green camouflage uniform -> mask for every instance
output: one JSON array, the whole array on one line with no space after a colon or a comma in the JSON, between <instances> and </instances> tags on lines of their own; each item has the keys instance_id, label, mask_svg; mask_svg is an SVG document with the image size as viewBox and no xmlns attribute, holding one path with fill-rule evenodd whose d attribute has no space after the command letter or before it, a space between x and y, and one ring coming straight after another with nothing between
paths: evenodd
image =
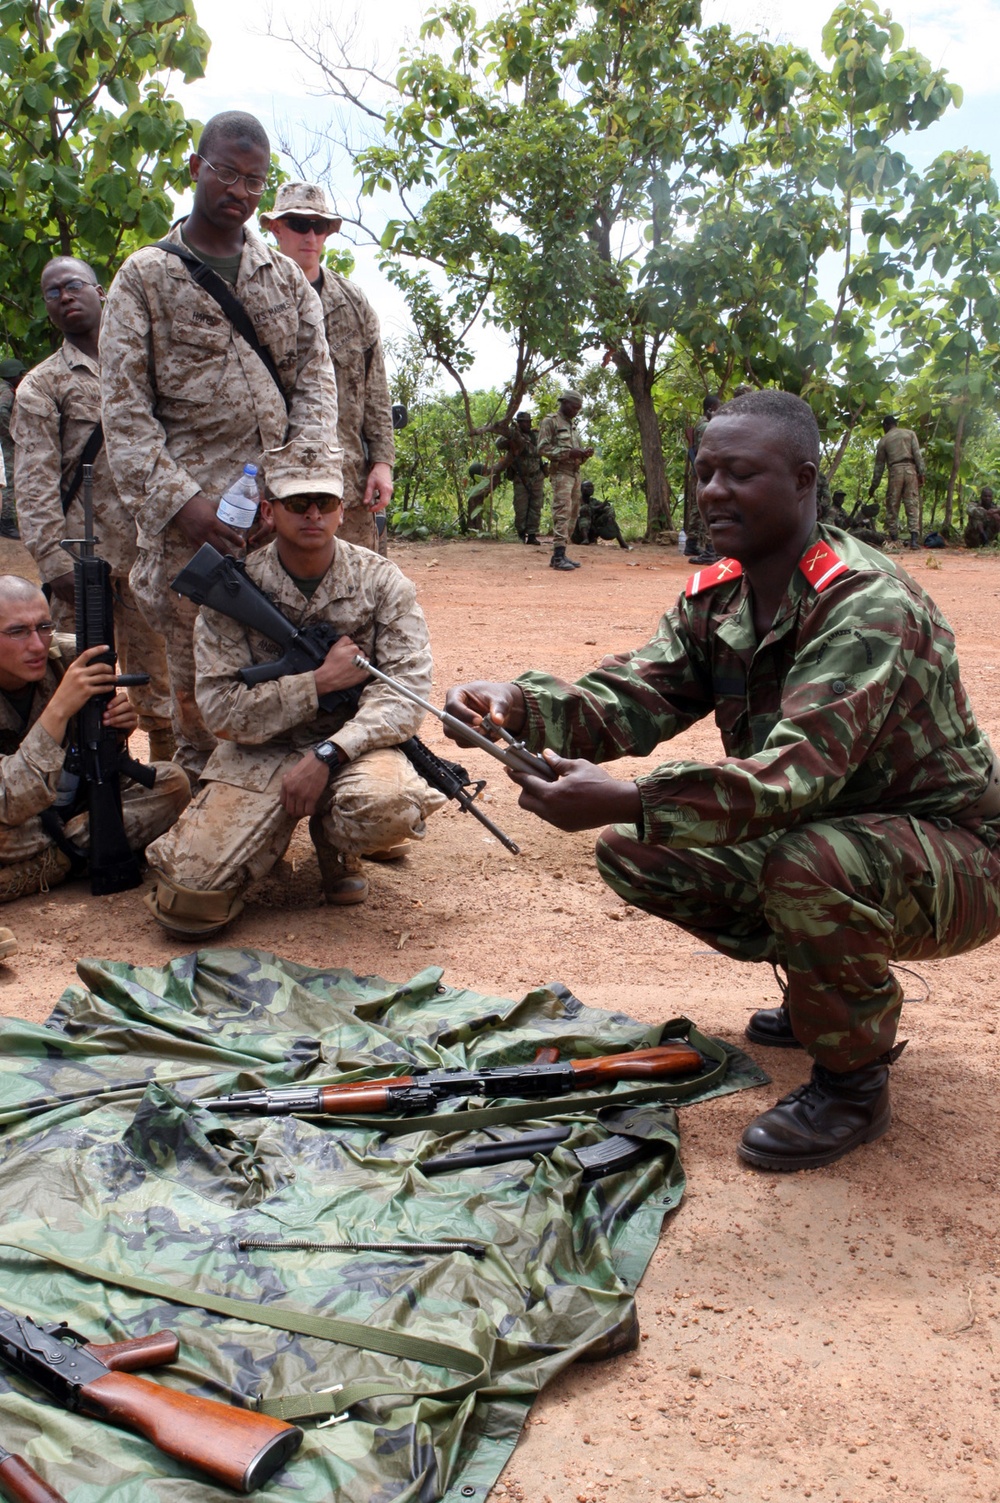
<instances>
[{"instance_id":1,"label":"green camouflage uniform","mask_svg":"<svg viewBox=\"0 0 1000 1503\"><path fill-rule=\"evenodd\" d=\"M920 528L919 505L920 498L919 481L925 474L925 465L915 432L898 426L888 430L879 441L876 451L874 472L870 492L876 491L887 464L889 472L885 504L886 525L891 540L898 537L898 509L902 501L910 533L918 533Z\"/></svg>"},{"instance_id":2,"label":"green camouflage uniform","mask_svg":"<svg viewBox=\"0 0 1000 1503\"><path fill-rule=\"evenodd\" d=\"M692 441L688 449L684 514L684 526L687 538L686 552L689 557L700 553L708 547L708 535L697 502L697 475L695 469L695 462L699 448L711 420L709 416L703 416L694 427Z\"/></svg>"},{"instance_id":3,"label":"green camouflage uniform","mask_svg":"<svg viewBox=\"0 0 1000 1503\"><path fill-rule=\"evenodd\" d=\"M966 526L964 532L964 540L966 548L973 549L990 546L1000 534L1000 508L991 503L985 504L971 504L968 510Z\"/></svg>"},{"instance_id":4,"label":"green camouflage uniform","mask_svg":"<svg viewBox=\"0 0 1000 1503\"><path fill-rule=\"evenodd\" d=\"M524 431L515 422L511 427L508 443L511 456L508 472L513 484L513 500L516 531L520 537L539 533L544 493L543 460L538 451L538 433L534 430Z\"/></svg>"},{"instance_id":5,"label":"green camouflage uniform","mask_svg":"<svg viewBox=\"0 0 1000 1503\"><path fill-rule=\"evenodd\" d=\"M641 826L605 830L596 849L600 873L627 901L674 922L727 955L786 966L794 1032L819 1062L834 1070L849 1070L880 1056L893 1042L902 994L888 961L943 956L980 946L1000 932L1000 819L978 820L969 812L992 777L993 753L975 720L959 676L952 631L931 600L893 563L842 533L817 526L764 642L757 642L746 584L732 559L698 572L648 645L604 663L573 686L536 672L519 679L528 707L527 743L600 762L626 755L644 755L713 711L726 754L717 764L672 759L637 778L643 809Z\"/></svg>"}]
</instances>

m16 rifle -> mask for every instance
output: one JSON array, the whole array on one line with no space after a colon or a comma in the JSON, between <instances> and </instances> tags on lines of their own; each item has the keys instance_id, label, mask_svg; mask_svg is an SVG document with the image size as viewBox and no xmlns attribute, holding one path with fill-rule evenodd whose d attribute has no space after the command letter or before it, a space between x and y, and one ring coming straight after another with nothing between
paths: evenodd
<instances>
[{"instance_id":1,"label":"m16 rifle","mask_svg":"<svg viewBox=\"0 0 1000 1503\"><path fill-rule=\"evenodd\" d=\"M105 1345L91 1344L64 1324L43 1326L0 1306L0 1359L50 1394L67 1409L123 1426L144 1436L160 1449L244 1495L262 1485L297 1450L302 1438L301 1429L263 1414L181 1392L133 1375L136 1369L171 1362L178 1356L178 1337L164 1330L135 1340Z\"/></svg>"},{"instance_id":2,"label":"m16 rifle","mask_svg":"<svg viewBox=\"0 0 1000 1503\"><path fill-rule=\"evenodd\" d=\"M92 892L98 896L139 886L141 878L138 856L129 847L123 821L120 780L123 773L150 789L155 783L156 770L129 757L118 730L104 724L104 714L113 697L111 693L93 696L77 714L65 766L68 773L77 773L85 787L89 812L89 857L85 858L60 830L47 823L45 828L78 866L88 862ZM73 558L76 613L76 653L106 643L108 651L101 660L115 666L113 595L110 565L96 555L92 506L92 465L83 466L84 538L65 540L61 545ZM125 687L149 683L148 674L118 675L114 686ZM51 813L58 824L58 813Z\"/></svg>"},{"instance_id":3,"label":"m16 rifle","mask_svg":"<svg viewBox=\"0 0 1000 1503\"><path fill-rule=\"evenodd\" d=\"M295 626L246 573L241 563L218 552L211 544L204 544L171 583L171 589L200 605L204 605L267 637L281 649L283 655L274 661L246 666L238 674L247 687L319 668L340 635L329 623L319 622L300 629ZM461 808L475 817L510 851L517 855L519 848L474 802L485 786L485 780L473 781L463 766L441 758L416 737L410 737L398 747L428 784L458 802ZM319 697L319 708L327 713L342 708L355 712L365 685L350 688L328 692ZM434 709L394 680L385 680L423 706ZM375 676L386 678L362 659L364 667Z\"/></svg>"}]
</instances>

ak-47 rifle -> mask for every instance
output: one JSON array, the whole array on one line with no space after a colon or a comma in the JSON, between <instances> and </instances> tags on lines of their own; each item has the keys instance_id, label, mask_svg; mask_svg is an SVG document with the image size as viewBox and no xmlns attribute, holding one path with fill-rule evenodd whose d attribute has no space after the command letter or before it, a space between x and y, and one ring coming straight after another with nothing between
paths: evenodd
<instances>
[{"instance_id":1,"label":"ak-47 rifle","mask_svg":"<svg viewBox=\"0 0 1000 1503\"><path fill-rule=\"evenodd\" d=\"M588 1059L557 1062L537 1061L525 1065L474 1069L415 1070L409 1075L322 1086L307 1085L244 1091L196 1103L214 1112L282 1115L296 1113L352 1115L397 1111L404 1114L433 1112L441 1101L458 1096L543 1099L621 1080L652 1080L698 1072L704 1065L703 1057L688 1043L676 1040L647 1049Z\"/></svg>"},{"instance_id":2,"label":"ak-47 rifle","mask_svg":"<svg viewBox=\"0 0 1000 1503\"><path fill-rule=\"evenodd\" d=\"M267 1481L297 1449L302 1439L302 1430L269 1416L174 1390L133 1375L136 1369L172 1362L178 1353L178 1337L164 1330L135 1340L105 1345L92 1344L64 1324L42 1326L0 1306L0 1358L49 1393L67 1409L122 1426L143 1435L159 1449L241 1493L247 1494ZM8 1493L15 1498L42 1500L59 1496L49 1491L35 1493Z\"/></svg>"},{"instance_id":3,"label":"ak-47 rifle","mask_svg":"<svg viewBox=\"0 0 1000 1503\"><path fill-rule=\"evenodd\" d=\"M76 716L65 770L78 773L86 789L89 812L89 856L85 858L65 836L50 828L54 840L80 865L88 861L93 894L108 894L139 886L141 879L139 861L127 842L122 813L120 780L123 773L150 789L155 783L156 770L129 757L118 731L104 724L104 714L113 694L94 695ZM92 508L92 465L83 466L84 538L67 540L60 545L73 557L76 612L76 653L106 643L109 652L100 660L117 665L114 643L113 596L110 565L96 555ZM149 683L148 674L133 674L116 677L115 688Z\"/></svg>"},{"instance_id":4,"label":"ak-47 rifle","mask_svg":"<svg viewBox=\"0 0 1000 1503\"><path fill-rule=\"evenodd\" d=\"M205 543L172 582L170 588L199 605L205 605L271 639L283 652L277 660L241 668L238 676L249 688L281 677L317 670L340 635L330 624L322 622L298 629L248 576L240 563ZM517 855L519 848L474 802L485 786L485 780L473 782L464 766L441 758L416 737L410 737L398 746L427 783L458 802L461 808L475 817L510 851ZM319 709L329 713L345 706L352 714L358 706L364 684L329 692L319 697ZM385 680L420 704L426 704L392 679ZM386 678L360 659L373 675Z\"/></svg>"}]
</instances>

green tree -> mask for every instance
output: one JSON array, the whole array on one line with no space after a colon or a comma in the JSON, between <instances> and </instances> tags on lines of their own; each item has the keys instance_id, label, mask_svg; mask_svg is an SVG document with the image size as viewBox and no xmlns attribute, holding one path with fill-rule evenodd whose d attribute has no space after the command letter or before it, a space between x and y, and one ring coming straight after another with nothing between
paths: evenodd
<instances>
[{"instance_id":1,"label":"green tree","mask_svg":"<svg viewBox=\"0 0 1000 1503\"><path fill-rule=\"evenodd\" d=\"M41 270L53 254L79 254L106 278L126 252L165 233L174 215L170 192L186 184L185 164L192 130L178 102L170 97L163 75L176 70L189 82L203 74L210 41L196 21L191 0L0 0L0 341L29 363L52 348L38 286Z\"/></svg>"}]
</instances>

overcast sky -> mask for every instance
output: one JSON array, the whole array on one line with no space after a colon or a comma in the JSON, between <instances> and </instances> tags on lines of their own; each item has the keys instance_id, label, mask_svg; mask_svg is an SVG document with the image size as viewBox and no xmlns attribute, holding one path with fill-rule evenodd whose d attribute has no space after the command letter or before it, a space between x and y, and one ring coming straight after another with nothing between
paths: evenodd
<instances>
[{"instance_id":1,"label":"overcast sky","mask_svg":"<svg viewBox=\"0 0 1000 1503\"><path fill-rule=\"evenodd\" d=\"M322 96L321 82L292 45L274 40L267 32L286 33L292 28L303 38L326 22L344 32L354 27L359 51L391 76L401 44L415 39L417 17L430 6L410 0L381 0L370 8L371 22L352 5L297 0L196 0L197 17L213 41L206 77L190 87L175 80L175 90L189 114L203 121L221 109L243 108L258 116L276 142L285 135L305 145L311 129L329 123L332 107ZM967 146L987 152L1000 162L1000 0L914 0L893 7L893 17L905 27L908 41L964 88L964 103L931 129L905 137L903 149L914 164L921 168L942 151ZM703 0L706 21L726 21L736 29L766 32L773 38L802 44L820 56L822 23L834 6L801 0ZM355 277L380 313L384 334L400 334L407 327L405 305L380 275L373 252L357 248ZM505 345L486 332L478 345L479 357L470 377L473 385L502 384L511 369ZM342 170L332 190L342 204L350 204L357 189L349 170Z\"/></svg>"}]
</instances>

